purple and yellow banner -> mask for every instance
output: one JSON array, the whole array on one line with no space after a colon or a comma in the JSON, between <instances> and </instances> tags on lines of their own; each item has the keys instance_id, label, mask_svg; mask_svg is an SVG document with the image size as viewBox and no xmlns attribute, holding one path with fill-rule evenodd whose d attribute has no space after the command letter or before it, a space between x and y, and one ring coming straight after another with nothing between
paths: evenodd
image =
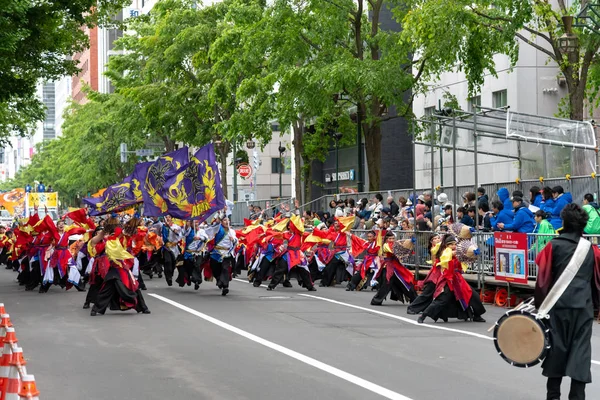
<instances>
[{"instance_id":1,"label":"purple and yellow banner","mask_svg":"<svg viewBox=\"0 0 600 400\"><path fill-rule=\"evenodd\" d=\"M185 167L189 162L188 147L183 147L173 152L168 153L160 157L149 166L144 183L142 192L144 207L143 215L148 216L155 217L167 215L168 207L166 201L161 195L166 182L172 177L177 174L179 170Z\"/></svg>"},{"instance_id":2,"label":"purple and yellow banner","mask_svg":"<svg viewBox=\"0 0 600 400\"><path fill-rule=\"evenodd\" d=\"M165 182L161 194L166 204L166 213L176 218L184 220L192 219L202 221L206 220L209 216L225 207L225 200L221 186L220 177L213 144L209 144L201 148L192 156L188 165L178 170L176 174Z\"/></svg>"},{"instance_id":3,"label":"purple and yellow banner","mask_svg":"<svg viewBox=\"0 0 600 400\"><path fill-rule=\"evenodd\" d=\"M138 204L141 200L136 199L131 189L132 175L126 177L123 182L109 186L104 192L101 197L94 197L86 198L82 201L88 206L90 215L95 216L102 215L114 212L118 212L128 207Z\"/></svg>"}]
</instances>

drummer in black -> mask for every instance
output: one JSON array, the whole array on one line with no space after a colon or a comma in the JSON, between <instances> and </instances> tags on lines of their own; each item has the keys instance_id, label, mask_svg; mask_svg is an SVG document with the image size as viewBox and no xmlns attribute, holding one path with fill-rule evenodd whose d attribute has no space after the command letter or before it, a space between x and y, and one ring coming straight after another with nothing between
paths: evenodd
<instances>
[{"instance_id":1,"label":"drummer in black","mask_svg":"<svg viewBox=\"0 0 600 400\"><path fill-rule=\"evenodd\" d=\"M600 251L596 246L592 246L577 273L556 304L549 312L551 332L552 346L542 365L544 376L548 377L547 388L547 400L556 400L561 398L560 390L562 378L566 376L571 378L569 400L585 399L585 384L591 382L591 339L594 316L594 303L599 292L597 282L600 282ZM539 269L535 292L535 304L538 309L573 256L588 220L588 215L577 204L568 204L561 213L563 227L560 236L550 241L536 259Z\"/></svg>"}]
</instances>

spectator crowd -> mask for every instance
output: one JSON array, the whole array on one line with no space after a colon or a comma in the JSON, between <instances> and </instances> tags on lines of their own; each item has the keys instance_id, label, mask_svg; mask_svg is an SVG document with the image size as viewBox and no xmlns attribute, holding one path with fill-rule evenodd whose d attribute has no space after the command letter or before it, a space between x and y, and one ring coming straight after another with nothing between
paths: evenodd
<instances>
[{"instance_id":1,"label":"spectator crowd","mask_svg":"<svg viewBox=\"0 0 600 400\"><path fill-rule=\"evenodd\" d=\"M364 197L358 201L352 198L333 200L329 203L329 209L316 211L304 210L303 220L306 226L324 228L331 226L336 218L354 215L356 219L353 229L403 231L432 231L445 231L453 222L459 222L480 231L486 232L501 231L527 233L552 234L561 228L560 213L566 205L573 202L573 197L560 186L542 188L533 186L526 197L521 190L516 190L511 193L507 188L500 188L491 201L484 188L478 188L477 193L469 192L463 193L460 204L453 204L446 193L440 193L435 199L430 190L416 196L394 198L390 196L385 199L379 192L370 199ZM587 193L584 197L582 206L589 216L589 220L585 230L586 234L600 234L600 214L593 194ZM265 211L256 206L249 206L250 220L293 212L288 204L282 204Z\"/></svg>"}]
</instances>

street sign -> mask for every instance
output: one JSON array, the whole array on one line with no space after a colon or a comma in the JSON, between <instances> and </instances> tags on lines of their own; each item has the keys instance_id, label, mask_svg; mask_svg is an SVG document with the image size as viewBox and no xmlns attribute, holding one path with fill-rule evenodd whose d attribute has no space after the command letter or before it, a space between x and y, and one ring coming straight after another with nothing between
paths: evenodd
<instances>
[{"instance_id":1,"label":"street sign","mask_svg":"<svg viewBox=\"0 0 600 400\"><path fill-rule=\"evenodd\" d=\"M246 163L242 163L238 165L237 170L241 178L246 179L252 176L252 167L248 164Z\"/></svg>"},{"instance_id":2,"label":"street sign","mask_svg":"<svg viewBox=\"0 0 600 400\"><path fill-rule=\"evenodd\" d=\"M254 165L252 165L255 171L258 171L260 167L260 161L257 149L255 149L253 150L252 163Z\"/></svg>"},{"instance_id":3,"label":"street sign","mask_svg":"<svg viewBox=\"0 0 600 400\"><path fill-rule=\"evenodd\" d=\"M154 149L139 149L135 151L136 156L140 157L153 156L154 154Z\"/></svg>"},{"instance_id":4,"label":"street sign","mask_svg":"<svg viewBox=\"0 0 600 400\"><path fill-rule=\"evenodd\" d=\"M128 160L127 152L128 154L127 144L125 143L121 143L120 146L120 159L121 163L126 163Z\"/></svg>"}]
</instances>

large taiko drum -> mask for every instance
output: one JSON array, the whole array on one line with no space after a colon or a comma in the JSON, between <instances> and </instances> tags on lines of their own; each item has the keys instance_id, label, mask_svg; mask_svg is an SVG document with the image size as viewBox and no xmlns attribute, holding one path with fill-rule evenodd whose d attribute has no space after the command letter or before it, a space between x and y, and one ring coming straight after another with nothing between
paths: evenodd
<instances>
[{"instance_id":1,"label":"large taiko drum","mask_svg":"<svg viewBox=\"0 0 600 400\"><path fill-rule=\"evenodd\" d=\"M538 319L535 313L535 308L533 304L533 297L516 307L516 308L505 313L496 323L493 334L495 346L500 356L511 365L522 368L527 368L535 365L544 360L551 346L550 335L550 330L544 319Z\"/></svg>"}]
</instances>

